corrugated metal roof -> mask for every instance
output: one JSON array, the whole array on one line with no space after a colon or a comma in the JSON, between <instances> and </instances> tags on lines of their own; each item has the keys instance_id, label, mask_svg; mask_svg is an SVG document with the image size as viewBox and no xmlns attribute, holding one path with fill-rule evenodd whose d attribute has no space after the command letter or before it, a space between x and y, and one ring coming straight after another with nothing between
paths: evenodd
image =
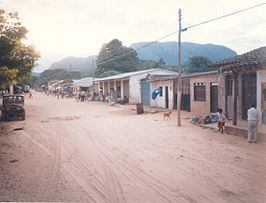
<instances>
[{"instance_id":1,"label":"corrugated metal roof","mask_svg":"<svg viewBox=\"0 0 266 203\"><path fill-rule=\"evenodd\" d=\"M175 73L172 71L161 69L149 69L147 70L137 71L133 72L123 73L118 75L106 77L104 78L100 78L93 80L97 82L98 81L113 80L120 79L129 78L129 77L138 75L142 74L151 73L157 71L161 71L161 74L168 73L168 74L171 73Z\"/></svg>"},{"instance_id":2,"label":"corrugated metal roof","mask_svg":"<svg viewBox=\"0 0 266 203\"><path fill-rule=\"evenodd\" d=\"M91 77L85 77L87 78L83 78L79 80L76 80L72 83L76 86L83 87L89 87L93 85L93 78Z\"/></svg>"},{"instance_id":3,"label":"corrugated metal roof","mask_svg":"<svg viewBox=\"0 0 266 203\"><path fill-rule=\"evenodd\" d=\"M178 73L174 72L171 74L167 73L161 74L156 74L158 73L152 74L147 75L147 79L151 81L167 80L176 79L178 78ZM207 72L203 72L190 74L184 75L182 75L182 78L194 77L207 75L212 74L216 74L219 72L217 71L211 71Z\"/></svg>"}]
</instances>

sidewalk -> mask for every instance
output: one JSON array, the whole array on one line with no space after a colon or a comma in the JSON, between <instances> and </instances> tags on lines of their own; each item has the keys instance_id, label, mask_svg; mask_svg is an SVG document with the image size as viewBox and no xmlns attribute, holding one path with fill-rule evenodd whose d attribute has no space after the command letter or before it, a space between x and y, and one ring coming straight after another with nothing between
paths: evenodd
<instances>
[{"instance_id":1,"label":"sidewalk","mask_svg":"<svg viewBox=\"0 0 266 203\"><path fill-rule=\"evenodd\" d=\"M235 135L247 138L248 134L248 121L244 120L237 120L237 126L234 126L231 121L226 122L225 131L226 133ZM258 141L265 142L266 142L266 125L264 124L259 123L258 128Z\"/></svg>"}]
</instances>

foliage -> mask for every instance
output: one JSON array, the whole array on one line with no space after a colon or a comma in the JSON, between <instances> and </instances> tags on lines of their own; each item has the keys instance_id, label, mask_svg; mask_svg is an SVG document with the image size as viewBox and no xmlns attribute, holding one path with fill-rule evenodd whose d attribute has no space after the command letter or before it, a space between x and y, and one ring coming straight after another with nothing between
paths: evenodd
<instances>
[{"instance_id":1,"label":"foliage","mask_svg":"<svg viewBox=\"0 0 266 203\"><path fill-rule=\"evenodd\" d=\"M80 72L76 71L68 71L64 69L53 69L55 70L48 69L41 73L40 78L39 84L42 85L47 85L50 80L61 80L74 79L78 79L82 78L82 74Z\"/></svg>"},{"instance_id":2,"label":"foliage","mask_svg":"<svg viewBox=\"0 0 266 203\"><path fill-rule=\"evenodd\" d=\"M37 87L39 83L39 77L38 77L31 75L32 76L28 77L22 81L18 83L18 85L23 86L28 85L33 88Z\"/></svg>"},{"instance_id":3,"label":"foliage","mask_svg":"<svg viewBox=\"0 0 266 203\"><path fill-rule=\"evenodd\" d=\"M130 47L136 50L138 55L139 59L144 60L149 60L158 61L161 57L165 60L167 65L178 65L178 47L177 42L158 42L154 43L146 42L142 42L140 43L136 43L131 45ZM235 51L224 46L217 45L211 44L200 44L188 42L181 42L181 64L184 64L190 57L197 56L202 56L206 57L213 62L214 62L229 58L238 55ZM147 44L151 44L148 47ZM140 47L146 47L141 49Z\"/></svg>"},{"instance_id":4,"label":"foliage","mask_svg":"<svg viewBox=\"0 0 266 203\"><path fill-rule=\"evenodd\" d=\"M195 56L190 58L189 58L188 62L183 65L184 71L187 75L188 74L199 72L207 72L213 70L215 70L215 68L208 68L208 66L211 62L208 58L201 56Z\"/></svg>"},{"instance_id":5,"label":"foliage","mask_svg":"<svg viewBox=\"0 0 266 203\"><path fill-rule=\"evenodd\" d=\"M0 88L7 88L11 83L18 82L22 81L28 77L30 77L31 72L36 62L40 56L33 46L24 44L23 41L26 40L27 29L22 25L16 12L12 13L12 12L9 13L4 10L0 10L0 80Z\"/></svg>"},{"instance_id":6,"label":"foliage","mask_svg":"<svg viewBox=\"0 0 266 203\"><path fill-rule=\"evenodd\" d=\"M131 48L122 45L122 42L117 39L115 39L104 45L103 46L100 51L96 62L97 64L97 68L95 72L95 76L98 77L105 72L108 71L112 70L117 71L122 73L136 71L139 63L139 58L138 60L136 51Z\"/></svg>"},{"instance_id":7,"label":"foliage","mask_svg":"<svg viewBox=\"0 0 266 203\"><path fill-rule=\"evenodd\" d=\"M101 78L111 76L120 74L122 72L119 72L114 70L110 70L108 71L107 71L103 73L100 75L98 76Z\"/></svg>"}]
</instances>

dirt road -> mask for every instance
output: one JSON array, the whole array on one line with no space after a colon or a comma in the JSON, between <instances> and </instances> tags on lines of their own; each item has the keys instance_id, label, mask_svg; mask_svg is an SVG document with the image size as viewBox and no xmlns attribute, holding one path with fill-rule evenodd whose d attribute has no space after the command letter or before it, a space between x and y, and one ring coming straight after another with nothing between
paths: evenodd
<instances>
[{"instance_id":1,"label":"dirt road","mask_svg":"<svg viewBox=\"0 0 266 203\"><path fill-rule=\"evenodd\" d=\"M54 201L95 202L266 202L266 145L262 143L254 144L248 144L245 139L230 135L222 135L211 130L192 125L187 118L189 114L183 113L184 120L181 128L176 127L175 115L170 121L163 121L163 113L138 115L128 106L109 106L101 102L78 103L73 99L59 99L39 93L35 93L33 99L26 99L26 121L1 122L0 149L0 201Z\"/></svg>"}]
</instances>

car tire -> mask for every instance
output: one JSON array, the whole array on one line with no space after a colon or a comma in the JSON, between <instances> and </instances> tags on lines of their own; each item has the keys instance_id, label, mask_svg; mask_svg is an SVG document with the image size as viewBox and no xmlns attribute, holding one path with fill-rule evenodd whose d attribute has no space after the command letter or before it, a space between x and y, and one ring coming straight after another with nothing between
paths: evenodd
<instances>
[{"instance_id":1,"label":"car tire","mask_svg":"<svg viewBox=\"0 0 266 203\"><path fill-rule=\"evenodd\" d=\"M22 114L22 120L25 120L25 111L23 111Z\"/></svg>"},{"instance_id":2,"label":"car tire","mask_svg":"<svg viewBox=\"0 0 266 203\"><path fill-rule=\"evenodd\" d=\"M2 111L2 120L5 121L6 119L5 113L6 112Z\"/></svg>"}]
</instances>

